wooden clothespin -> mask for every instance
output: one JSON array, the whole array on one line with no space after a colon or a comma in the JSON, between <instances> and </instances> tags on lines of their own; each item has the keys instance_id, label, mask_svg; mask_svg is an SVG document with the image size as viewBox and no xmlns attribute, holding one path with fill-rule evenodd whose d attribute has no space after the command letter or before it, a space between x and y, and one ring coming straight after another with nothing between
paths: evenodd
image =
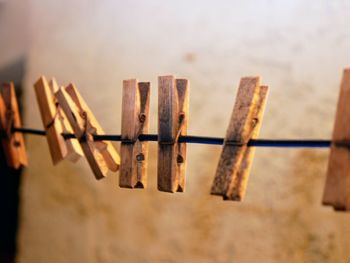
<instances>
[{"instance_id":1,"label":"wooden clothespin","mask_svg":"<svg viewBox=\"0 0 350 263\"><path fill-rule=\"evenodd\" d=\"M323 204L332 206L336 210L343 211L350 210L350 152L349 145L342 145L341 142L350 142L350 86L350 69L345 69L343 73L337 107L331 146L328 164L327 175L323 196Z\"/></svg>"},{"instance_id":2,"label":"wooden clothespin","mask_svg":"<svg viewBox=\"0 0 350 263\"><path fill-rule=\"evenodd\" d=\"M20 115L17 99L16 97L14 84L12 83L6 83L2 85L0 97L0 125L2 136L2 143L6 158L7 163L9 167L16 169L20 168L22 166L27 166L28 162L24 140L23 134L13 131L13 128L21 128L22 125Z\"/></svg>"},{"instance_id":3,"label":"wooden clothespin","mask_svg":"<svg viewBox=\"0 0 350 263\"><path fill-rule=\"evenodd\" d=\"M122 117L121 131L121 149L120 147L121 158L119 184L120 187L131 188L145 188L147 184L147 171L148 149L148 142L139 140L139 134L148 134L149 118L150 86L150 82L138 82L134 79L123 81Z\"/></svg>"},{"instance_id":4,"label":"wooden clothespin","mask_svg":"<svg viewBox=\"0 0 350 263\"><path fill-rule=\"evenodd\" d=\"M185 191L186 148L186 144L177 142L180 135L187 135L187 128L189 113L189 81L185 79L175 79L174 76L161 76L158 80L159 89L158 92L158 148L158 190L169 192L181 192Z\"/></svg>"},{"instance_id":5,"label":"wooden clothespin","mask_svg":"<svg viewBox=\"0 0 350 263\"><path fill-rule=\"evenodd\" d=\"M49 148L53 163L55 165L65 158L75 163L83 154L79 142L74 138L65 140L61 133L72 133L72 129L65 114L64 113L54 94L58 91L59 87L55 79L53 79L48 83L45 77L43 76L38 79L38 81L34 84L36 96L42 119L43 125L46 131L46 137L48 142Z\"/></svg>"},{"instance_id":6,"label":"wooden clothespin","mask_svg":"<svg viewBox=\"0 0 350 263\"><path fill-rule=\"evenodd\" d=\"M226 200L232 200L241 201L244 197L250 170L254 153L254 147L246 147L249 140L257 137L262 123L262 119L268 92L268 86L260 86L260 77L246 77L241 79L234 108L231 117L229 126L226 135L222 152L220 158L213 184L211 190L211 194L216 195L221 195Z\"/></svg>"},{"instance_id":7,"label":"wooden clothespin","mask_svg":"<svg viewBox=\"0 0 350 263\"><path fill-rule=\"evenodd\" d=\"M97 180L98 179L102 179L107 175L107 171L109 170L114 172L118 170L120 162L120 157L110 141L94 141L94 135L101 135L105 134L95 117L74 85L70 84L65 88L61 87L56 93L56 96L72 127L75 135L79 142L90 166Z\"/></svg>"}]
</instances>

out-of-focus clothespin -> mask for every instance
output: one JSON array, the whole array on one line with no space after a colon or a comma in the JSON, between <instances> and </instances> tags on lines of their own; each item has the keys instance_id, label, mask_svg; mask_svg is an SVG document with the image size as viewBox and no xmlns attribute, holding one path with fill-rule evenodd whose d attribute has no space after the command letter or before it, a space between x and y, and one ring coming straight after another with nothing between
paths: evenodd
<instances>
[{"instance_id":1,"label":"out-of-focus clothespin","mask_svg":"<svg viewBox=\"0 0 350 263\"><path fill-rule=\"evenodd\" d=\"M350 151L349 147L350 139L350 83L350 69L345 69L343 73L337 107L331 146L328 164L327 175L323 196L322 204L333 206L334 210L343 211L350 211ZM348 145L343 145L341 144L347 141Z\"/></svg>"},{"instance_id":2,"label":"out-of-focus clothespin","mask_svg":"<svg viewBox=\"0 0 350 263\"><path fill-rule=\"evenodd\" d=\"M211 194L216 195L221 195L226 200L232 200L241 201L244 197L249 175L254 153L254 147L247 147L247 143L252 139L257 138L262 122L263 114L267 98L268 90L268 86L260 86L260 77L246 77L241 79L234 108L231 117L229 126L226 135L222 152L220 158L211 190Z\"/></svg>"},{"instance_id":3,"label":"out-of-focus clothespin","mask_svg":"<svg viewBox=\"0 0 350 263\"><path fill-rule=\"evenodd\" d=\"M161 76L158 80L158 150L158 190L169 192L181 192L185 191L186 148L186 143L178 143L179 136L187 134L187 128L189 113L189 81L185 79L175 79L174 76Z\"/></svg>"},{"instance_id":4,"label":"out-of-focus clothespin","mask_svg":"<svg viewBox=\"0 0 350 263\"><path fill-rule=\"evenodd\" d=\"M120 157L110 141L94 141L94 135L103 135L105 134L95 117L78 91L72 83L65 88L61 88L56 92L56 96L72 127L75 135L79 142L90 166L97 180L98 179L102 179L107 175L107 171L109 170L114 172L118 170L120 162Z\"/></svg>"},{"instance_id":5,"label":"out-of-focus clothespin","mask_svg":"<svg viewBox=\"0 0 350 263\"><path fill-rule=\"evenodd\" d=\"M148 149L148 142L138 140L140 134L147 134L149 123L150 82L139 82L135 79L123 81L122 113L121 134L121 146L120 150L121 158L119 184L120 187L131 188L145 188L147 184L147 171Z\"/></svg>"},{"instance_id":6,"label":"out-of-focus clothespin","mask_svg":"<svg viewBox=\"0 0 350 263\"><path fill-rule=\"evenodd\" d=\"M21 128L21 119L17 100L15 92L14 84L12 83L6 83L2 85L0 97L0 126L2 135L1 139L6 158L7 163L9 167L16 169L20 168L22 166L27 166L28 162L24 140L23 134L13 131L13 128Z\"/></svg>"},{"instance_id":7,"label":"out-of-focus clothespin","mask_svg":"<svg viewBox=\"0 0 350 263\"><path fill-rule=\"evenodd\" d=\"M55 165L65 158L75 163L83 154L79 143L76 138L65 139L62 135L62 133L72 133L72 129L65 114L62 109L55 96L55 92L57 92L59 88L55 79L52 79L49 83L43 75L34 85L36 96L40 111L42 120L46 133L46 137L48 142L49 148L53 163Z\"/></svg>"}]
</instances>

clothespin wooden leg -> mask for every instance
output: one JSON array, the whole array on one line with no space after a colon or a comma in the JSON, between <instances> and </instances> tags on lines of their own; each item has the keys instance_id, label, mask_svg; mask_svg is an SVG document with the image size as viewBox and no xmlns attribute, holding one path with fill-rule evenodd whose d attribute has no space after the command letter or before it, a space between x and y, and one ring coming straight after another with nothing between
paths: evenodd
<instances>
[{"instance_id":1,"label":"clothespin wooden leg","mask_svg":"<svg viewBox=\"0 0 350 263\"><path fill-rule=\"evenodd\" d=\"M147 184L147 170L148 148L148 142L138 140L139 134L148 134L149 118L150 82L143 82L139 83L134 79L130 80L125 80L123 83L122 115L121 134L122 138L120 151L121 155L121 159L119 183L119 187L132 188L145 188Z\"/></svg>"},{"instance_id":2,"label":"clothespin wooden leg","mask_svg":"<svg viewBox=\"0 0 350 263\"><path fill-rule=\"evenodd\" d=\"M179 110L179 120L178 135L182 136L187 135L187 129L189 117L189 81L185 79L176 79L176 85L178 96ZM176 164L177 162L176 170L177 168L176 174L178 183L178 187L177 192L184 192L185 190L186 176L185 178L186 166L187 148L186 143L177 143L177 159Z\"/></svg>"},{"instance_id":3,"label":"clothespin wooden leg","mask_svg":"<svg viewBox=\"0 0 350 263\"><path fill-rule=\"evenodd\" d=\"M172 76L163 76L159 78L159 89L158 94L159 98L158 113L158 186L159 191L174 192L183 192L185 188L186 147L185 143L178 143L178 139L180 135L185 135L187 130L188 116L189 92L189 84L187 80L183 79L176 79Z\"/></svg>"},{"instance_id":4,"label":"clothespin wooden leg","mask_svg":"<svg viewBox=\"0 0 350 263\"><path fill-rule=\"evenodd\" d=\"M244 197L250 169L254 153L254 149L246 146L249 140L257 137L260 129L268 91L268 87L264 86L260 86L260 77L247 77L241 79L234 108L231 117L230 123L228 127L222 152L220 158L213 184L211 190L211 194L223 196L227 200L235 200L240 201Z\"/></svg>"},{"instance_id":5,"label":"clothespin wooden leg","mask_svg":"<svg viewBox=\"0 0 350 263\"><path fill-rule=\"evenodd\" d=\"M23 134L17 132L13 132L12 128L21 128L22 125L20 115L17 99L16 97L14 83L4 83L1 89L0 102L0 118L2 138L2 143L6 157L6 159L8 166L17 169L23 166L27 166L28 162L24 140Z\"/></svg>"},{"instance_id":6,"label":"clothespin wooden leg","mask_svg":"<svg viewBox=\"0 0 350 263\"><path fill-rule=\"evenodd\" d=\"M89 164L97 180L98 179L102 179L107 175L107 171L109 170L114 172L118 170L120 162L120 157L110 141L94 141L94 135L104 135L105 133L88 106L74 85L70 84L67 88L61 88L56 92L56 96L72 127L75 135L78 139Z\"/></svg>"},{"instance_id":7,"label":"clothespin wooden leg","mask_svg":"<svg viewBox=\"0 0 350 263\"><path fill-rule=\"evenodd\" d=\"M46 135L52 160L54 165L65 159L75 162L83 155L80 145L76 139L69 139L65 140L62 135L62 133L72 133L72 129L54 94L58 91L59 87L55 79L53 78L49 83L43 75L34 85L37 99L44 127L46 131Z\"/></svg>"},{"instance_id":8,"label":"clothespin wooden leg","mask_svg":"<svg viewBox=\"0 0 350 263\"><path fill-rule=\"evenodd\" d=\"M337 141L350 141L350 121L349 123L350 115L350 69L344 69L340 90L333 133L332 139L333 142L331 146L327 172L327 176L323 196L323 204L332 206L336 210L350 210L350 149L340 145L337 145Z\"/></svg>"}]
</instances>

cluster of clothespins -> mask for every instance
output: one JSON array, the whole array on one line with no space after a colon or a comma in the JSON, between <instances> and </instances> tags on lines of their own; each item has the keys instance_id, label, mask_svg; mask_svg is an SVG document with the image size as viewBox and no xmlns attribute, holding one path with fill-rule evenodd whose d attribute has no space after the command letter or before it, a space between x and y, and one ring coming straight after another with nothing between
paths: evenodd
<instances>
[{"instance_id":1,"label":"cluster of clothespins","mask_svg":"<svg viewBox=\"0 0 350 263\"><path fill-rule=\"evenodd\" d=\"M71 83L67 87L59 86L54 78L49 81L42 76L34 85L42 120L52 159L54 165L65 159L75 162L81 157L85 156L96 178L100 179L105 177L108 171L116 172L119 168L119 186L127 188L146 188L147 181L148 140L158 140L158 190L169 192L181 192L185 191L186 143L191 141L187 133L187 128L189 113L189 81L185 79L177 79L172 76L161 76L158 81L158 135L148 135L149 122L150 82L139 82L134 79L123 81L121 134L117 139L121 144L119 155L75 86ZM258 137L269 88L260 84L260 77L246 77L241 79L229 125L223 142L223 147L210 193L221 196L226 200L242 200L245 193L255 148L251 142ZM350 125L347 124L350 117L350 70L344 70L337 110L328 168L327 177L323 199L323 204L332 206L337 210L350 210ZM16 169L28 165L19 110L13 84L8 82L2 86L0 100L0 117L2 142L8 166Z\"/></svg>"}]
</instances>

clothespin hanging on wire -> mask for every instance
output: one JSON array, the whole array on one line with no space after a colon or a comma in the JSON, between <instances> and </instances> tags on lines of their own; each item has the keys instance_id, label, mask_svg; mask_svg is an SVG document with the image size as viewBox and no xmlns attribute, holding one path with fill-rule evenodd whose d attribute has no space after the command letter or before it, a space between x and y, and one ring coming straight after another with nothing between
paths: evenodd
<instances>
[{"instance_id":1,"label":"clothespin hanging on wire","mask_svg":"<svg viewBox=\"0 0 350 263\"><path fill-rule=\"evenodd\" d=\"M131 188L145 188L147 184L147 171L148 149L148 142L139 140L139 135L148 133L149 121L150 84L149 82L138 82L134 79L123 81L122 113L121 134L121 146L120 150L121 158L119 184L120 187Z\"/></svg>"},{"instance_id":2,"label":"clothespin hanging on wire","mask_svg":"<svg viewBox=\"0 0 350 263\"><path fill-rule=\"evenodd\" d=\"M323 196L323 204L333 206L334 210L344 211L350 211L350 150L347 145L342 145L341 142L349 142L350 140L350 84L350 69L345 69L343 73L338 101L331 146L328 164L327 175Z\"/></svg>"},{"instance_id":3,"label":"clothespin hanging on wire","mask_svg":"<svg viewBox=\"0 0 350 263\"><path fill-rule=\"evenodd\" d=\"M103 179L107 174L108 170L115 172L118 170L120 162L120 157L110 141L94 141L94 135L103 135L105 134L95 117L78 91L72 83L65 88L61 87L56 93L56 96L72 127L75 135L79 142L90 166L97 180L98 179Z\"/></svg>"},{"instance_id":4,"label":"clothespin hanging on wire","mask_svg":"<svg viewBox=\"0 0 350 263\"><path fill-rule=\"evenodd\" d=\"M55 165L65 158L75 163L83 154L79 143L76 138L65 139L62 135L62 133L72 133L72 129L65 114L62 109L55 96L55 92L57 92L59 88L55 79L52 79L49 83L43 75L34 85L36 96L45 130L51 156L54 165Z\"/></svg>"},{"instance_id":5,"label":"clothespin hanging on wire","mask_svg":"<svg viewBox=\"0 0 350 263\"><path fill-rule=\"evenodd\" d=\"M2 85L0 97L0 127L2 135L1 139L6 158L7 163L9 167L16 169L20 168L22 166L27 166L28 162L25 145L24 142L24 138L22 134L18 132L14 132L12 128L22 128L21 119L17 100L15 92L14 84L12 83L6 83Z\"/></svg>"},{"instance_id":6,"label":"clothespin hanging on wire","mask_svg":"<svg viewBox=\"0 0 350 263\"><path fill-rule=\"evenodd\" d=\"M185 186L186 152L186 143L178 143L179 136L187 134L187 128L189 113L189 81L185 79L175 79L174 76L161 76L158 80L158 150L158 190L169 192L185 192Z\"/></svg>"},{"instance_id":7,"label":"clothespin hanging on wire","mask_svg":"<svg viewBox=\"0 0 350 263\"><path fill-rule=\"evenodd\" d=\"M263 114L267 98L268 90L268 86L260 86L260 77L246 77L241 79L234 108L231 117L229 126L226 135L222 152L220 158L211 190L211 194L216 195L221 195L226 200L230 200L241 201L244 197L249 175L254 153L254 147L247 147L247 144L250 139L257 138L262 122Z\"/></svg>"}]
</instances>

